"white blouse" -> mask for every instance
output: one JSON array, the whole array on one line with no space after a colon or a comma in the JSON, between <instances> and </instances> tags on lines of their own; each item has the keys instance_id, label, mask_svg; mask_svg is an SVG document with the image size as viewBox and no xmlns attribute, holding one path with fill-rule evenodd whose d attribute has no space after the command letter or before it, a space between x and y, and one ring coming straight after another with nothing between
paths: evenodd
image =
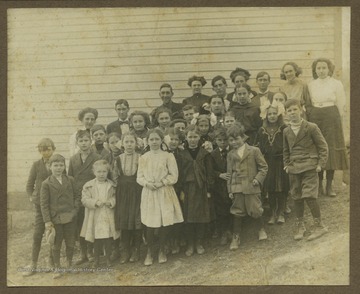
<instances>
[{"instance_id":1,"label":"white blouse","mask_svg":"<svg viewBox=\"0 0 360 294\"><path fill-rule=\"evenodd\" d=\"M324 79L318 78L309 82L308 86L311 98L312 103L316 105L316 104L327 103L333 103L338 107L341 117L346 110L346 98L344 88L340 81L328 76Z\"/></svg>"}]
</instances>

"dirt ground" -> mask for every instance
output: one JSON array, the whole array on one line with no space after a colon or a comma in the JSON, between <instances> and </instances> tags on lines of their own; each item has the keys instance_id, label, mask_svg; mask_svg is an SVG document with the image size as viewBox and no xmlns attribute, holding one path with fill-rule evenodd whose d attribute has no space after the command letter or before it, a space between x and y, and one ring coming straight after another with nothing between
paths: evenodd
<instances>
[{"instance_id":1,"label":"dirt ground","mask_svg":"<svg viewBox=\"0 0 360 294\"><path fill-rule=\"evenodd\" d=\"M104 267L99 272L92 272L68 273L61 278L54 280L52 274L41 272L26 278L22 277L22 269L31 263L32 225L33 217L31 211L12 210L8 212L9 222L8 238L7 285L12 286L114 286L187 285L347 285L349 281L349 187L342 185L340 172L336 175L335 189L338 195L336 198L320 197L320 202L324 225L328 227L329 233L317 240L310 242L305 240L299 241L293 241L294 225L294 217L293 212L289 215L285 224L281 225L266 226L268 240L259 242L251 222L247 222L241 236L241 244L238 251L229 251L228 246L219 246L219 239L210 239L205 247L206 251L204 255L185 256L184 249L178 254L174 255L169 254L167 263L159 265L156 261L151 267L145 267L143 263L145 252L142 248L142 260L134 264L129 264L120 265L117 261L111 269L105 269L105 260L101 261ZM49 247L44 241L39 260L39 267L46 267L46 258ZM311 230L312 223L308 208L306 208L307 229ZM78 259L78 250L73 258ZM89 269L91 264L86 265Z\"/></svg>"}]
</instances>

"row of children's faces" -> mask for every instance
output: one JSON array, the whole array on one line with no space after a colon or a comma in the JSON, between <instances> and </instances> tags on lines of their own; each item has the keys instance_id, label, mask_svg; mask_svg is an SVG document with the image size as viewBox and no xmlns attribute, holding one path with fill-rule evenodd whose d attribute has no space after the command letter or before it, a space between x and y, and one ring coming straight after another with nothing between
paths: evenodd
<instances>
[{"instance_id":1,"label":"row of children's faces","mask_svg":"<svg viewBox=\"0 0 360 294\"><path fill-rule=\"evenodd\" d=\"M211 98L210 106L211 110L214 114L223 113L225 109L225 106L222 99L218 97ZM145 118L141 115L134 115L131 119L131 124L135 131L143 131L146 127L146 122ZM170 113L166 112L162 112L157 114L157 121L160 127L164 128L168 127L171 121ZM246 88L238 88L236 92L238 98L238 102L243 105L250 102L249 94ZM119 104L121 105L116 105L116 110L118 114L120 119L124 120L128 118L128 115L130 108L123 104ZM86 128L89 129L95 124L96 119L93 113L86 113L83 119L83 123ZM193 118L195 113L195 109L191 108L183 111L183 117L187 124L190 124ZM235 119L233 116L224 116L224 126L227 127L234 123ZM284 103L285 101L285 96L281 93L275 93L272 100ZM174 128L185 129L186 126L185 123L178 123L178 125Z\"/></svg>"}]
</instances>

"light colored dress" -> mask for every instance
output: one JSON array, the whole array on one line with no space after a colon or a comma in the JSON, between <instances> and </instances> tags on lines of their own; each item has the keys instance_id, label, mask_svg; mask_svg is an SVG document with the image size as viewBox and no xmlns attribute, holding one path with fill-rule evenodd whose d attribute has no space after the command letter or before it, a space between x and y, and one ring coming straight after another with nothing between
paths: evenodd
<instances>
[{"instance_id":1,"label":"light colored dress","mask_svg":"<svg viewBox=\"0 0 360 294\"><path fill-rule=\"evenodd\" d=\"M167 226L183 222L183 218L181 209L178 198L173 187L173 185L178 181L178 170L176 161L173 154L160 150L151 150L140 157L137 177L137 181L143 188L141 198L141 222L148 227L155 228L163 226ZM165 186L155 190L152 190L146 187L147 183L162 182Z\"/></svg>"},{"instance_id":2,"label":"light colored dress","mask_svg":"<svg viewBox=\"0 0 360 294\"><path fill-rule=\"evenodd\" d=\"M98 182L97 179L93 179L85 184L83 188L81 200L85 208L85 215L83 224L80 235L90 242L94 242L95 239L100 239L111 238L116 239L120 237L120 232L115 230L114 208L115 206L115 185L111 180L107 180L103 183ZM99 199L101 202L110 201L112 207L96 207L96 203Z\"/></svg>"}]
</instances>

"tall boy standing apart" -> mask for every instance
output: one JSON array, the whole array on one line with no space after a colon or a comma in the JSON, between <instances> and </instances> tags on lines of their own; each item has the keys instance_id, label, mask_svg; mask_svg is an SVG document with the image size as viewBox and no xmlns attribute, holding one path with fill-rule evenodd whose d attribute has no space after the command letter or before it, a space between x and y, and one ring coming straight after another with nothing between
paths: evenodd
<instances>
[{"instance_id":1,"label":"tall boy standing apart","mask_svg":"<svg viewBox=\"0 0 360 294\"><path fill-rule=\"evenodd\" d=\"M296 217L297 231L294 237L295 240L301 240L304 236L306 229L304 223L304 204L305 200L309 207L314 220L314 229L311 234L307 239L309 241L317 238L327 233L327 229L323 225L321 219L320 207L317 201L319 184L318 173L325 167L328 155L328 146L320 130L316 124L308 122L301 117L302 112L302 108L298 100L291 99L286 102L285 106L290 123L283 133L284 142L283 147L284 166L285 170L289 175L290 185L290 193L294 200Z\"/></svg>"},{"instance_id":2,"label":"tall boy standing apart","mask_svg":"<svg viewBox=\"0 0 360 294\"><path fill-rule=\"evenodd\" d=\"M54 142L48 138L44 138L40 140L38 146L38 150L42 157L41 159L33 163L26 186L26 190L30 200L34 207L35 213L34 228L32 248L32 259L31 270L24 272L23 276L30 276L36 273L37 264L40 251L41 247L42 238L45 230L45 226L42 215L41 211L40 202L40 191L42 182L46 179L51 175L50 167L49 163L49 159L52 155L55 149ZM49 266L52 267L53 263L51 249L50 251L49 262Z\"/></svg>"}]
</instances>

